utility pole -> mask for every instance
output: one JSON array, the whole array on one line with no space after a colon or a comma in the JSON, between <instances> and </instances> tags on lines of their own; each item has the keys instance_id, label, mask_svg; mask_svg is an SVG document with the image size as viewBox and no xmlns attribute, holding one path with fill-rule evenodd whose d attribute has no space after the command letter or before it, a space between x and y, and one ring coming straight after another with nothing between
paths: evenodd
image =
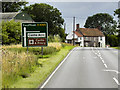
<instances>
[{"instance_id":1,"label":"utility pole","mask_svg":"<svg viewBox=\"0 0 120 90\"><path fill-rule=\"evenodd\" d=\"M73 17L73 47L75 43L74 40L74 36L75 24L75 17Z\"/></svg>"}]
</instances>

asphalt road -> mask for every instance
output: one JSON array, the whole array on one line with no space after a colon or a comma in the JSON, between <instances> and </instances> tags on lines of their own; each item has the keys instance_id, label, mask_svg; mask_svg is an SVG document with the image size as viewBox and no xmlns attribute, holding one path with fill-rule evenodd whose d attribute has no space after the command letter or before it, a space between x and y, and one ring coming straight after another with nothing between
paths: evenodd
<instances>
[{"instance_id":1,"label":"asphalt road","mask_svg":"<svg viewBox=\"0 0 120 90\"><path fill-rule=\"evenodd\" d=\"M77 47L75 48L70 53L67 57L65 58L61 64L52 74L46 81L42 86L42 88L118 88L119 83L120 84L118 80L118 51L117 49L105 48L87 47Z\"/></svg>"}]
</instances>

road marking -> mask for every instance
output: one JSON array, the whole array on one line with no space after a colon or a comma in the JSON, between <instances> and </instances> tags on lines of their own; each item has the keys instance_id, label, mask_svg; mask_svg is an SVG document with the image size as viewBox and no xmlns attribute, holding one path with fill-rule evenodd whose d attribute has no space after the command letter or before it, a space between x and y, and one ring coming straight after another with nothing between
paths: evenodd
<instances>
[{"instance_id":1,"label":"road marking","mask_svg":"<svg viewBox=\"0 0 120 90\"><path fill-rule=\"evenodd\" d=\"M120 73L120 72L119 72L116 70L105 70L103 71L113 72L118 73L116 74Z\"/></svg>"},{"instance_id":2,"label":"road marking","mask_svg":"<svg viewBox=\"0 0 120 90\"><path fill-rule=\"evenodd\" d=\"M44 88L45 86L49 81L56 72L66 60L73 51L75 48L70 51L70 52L64 59L58 66L52 73L44 83L40 88Z\"/></svg>"},{"instance_id":3,"label":"road marking","mask_svg":"<svg viewBox=\"0 0 120 90\"><path fill-rule=\"evenodd\" d=\"M98 56L100 57L102 55L99 54Z\"/></svg>"},{"instance_id":4,"label":"road marking","mask_svg":"<svg viewBox=\"0 0 120 90\"><path fill-rule=\"evenodd\" d=\"M105 64L103 65L107 68L109 67Z\"/></svg>"},{"instance_id":5,"label":"road marking","mask_svg":"<svg viewBox=\"0 0 120 90\"><path fill-rule=\"evenodd\" d=\"M105 63L102 57L101 56L100 52L99 51L98 49L98 52L98 53L93 52L95 53L93 54L96 54L102 61L105 67L108 68L108 67ZM96 49L97 51L97 48L95 48Z\"/></svg>"},{"instance_id":6,"label":"road marking","mask_svg":"<svg viewBox=\"0 0 120 90\"><path fill-rule=\"evenodd\" d=\"M99 58L103 60L103 58L101 57Z\"/></svg>"},{"instance_id":7,"label":"road marking","mask_svg":"<svg viewBox=\"0 0 120 90\"><path fill-rule=\"evenodd\" d=\"M102 59L103 64L106 64L104 60Z\"/></svg>"},{"instance_id":8,"label":"road marking","mask_svg":"<svg viewBox=\"0 0 120 90\"><path fill-rule=\"evenodd\" d=\"M115 82L119 85L120 85L120 84L116 78L115 77L113 78Z\"/></svg>"}]
</instances>

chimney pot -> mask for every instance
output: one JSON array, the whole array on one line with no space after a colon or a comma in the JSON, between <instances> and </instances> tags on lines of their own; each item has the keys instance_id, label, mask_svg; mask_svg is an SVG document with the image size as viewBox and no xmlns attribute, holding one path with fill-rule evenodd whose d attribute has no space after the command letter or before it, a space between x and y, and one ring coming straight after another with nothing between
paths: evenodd
<instances>
[{"instance_id":1,"label":"chimney pot","mask_svg":"<svg viewBox=\"0 0 120 90\"><path fill-rule=\"evenodd\" d=\"M79 24L76 24L76 30L79 30Z\"/></svg>"}]
</instances>

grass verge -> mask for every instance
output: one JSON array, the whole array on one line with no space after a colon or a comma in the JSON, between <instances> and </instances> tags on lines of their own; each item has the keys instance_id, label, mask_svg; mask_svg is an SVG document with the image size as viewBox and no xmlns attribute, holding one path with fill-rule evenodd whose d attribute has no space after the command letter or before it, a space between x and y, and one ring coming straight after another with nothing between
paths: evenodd
<instances>
[{"instance_id":1,"label":"grass verge","mask_svg":"<svg viewBox=\"0 0 120 90\"><path fill-rule=\"evenodd\" d=\"M118 49L120 50L120 47L113 47L111 48Z\"/></svg>"},{"instance_id":2,"label":"grass verge","mask_svg":"<svg viewBox=\"0 0 120 90\"><path fill-rule=\"evenodd\" d=\"M2 88L11 88L9 87L18 81L24 78L30 77L31 73L33 73L36 69L38 67L42 67L42 63L41 65L38 61L39 58L45 58L51 57L54 53L59 52L62 47L63 46L59 43L51 43L50 46L46 47L44 47L43 52L44 56L42 57L41 52L41 48L39 47L30 47L29 49L29 53L26 52L27 48L24 47L24 48L19 45L11 45L2 47Z\"/></svg>"},{"instance_id":3,"label":"grass verge","mask_svg":"<svg viewBox=\"0 0 120 90\"><path fill-rule=\"evenodd\" d=\"M37 67L35 71L32 73L31 73L30 77L20 79L19 81L9 87L14 88L36 88L40 86L44 81L53 71L58 65L65 57L69 52L72 48L75 48L72 46L65 46L65 47L60 50L60 51L55 53L51 56L48 58L40 58L39 57L38 62L41 66Z\"/></svg>"}]
</instances>

